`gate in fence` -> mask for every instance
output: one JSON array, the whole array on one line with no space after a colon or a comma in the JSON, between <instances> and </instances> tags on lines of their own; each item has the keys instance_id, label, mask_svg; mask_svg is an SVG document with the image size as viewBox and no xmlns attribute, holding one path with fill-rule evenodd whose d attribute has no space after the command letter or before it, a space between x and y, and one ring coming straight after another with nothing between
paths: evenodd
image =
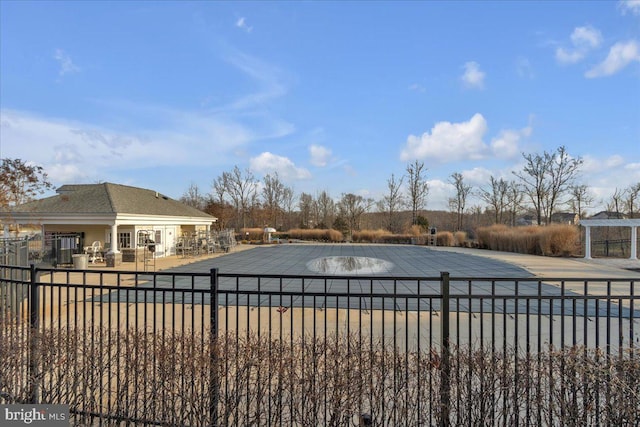
<instances>
[{"instance_id":1,"label":"gate in fence","mask_svg":"<svg viewBox=\"0 0 640 427\"><path fill-rule=\"evenodd\" d=\"M39 402L68 405L77 424L232 425L356 425L369 419L374 425L429 425L490 424L555 425L570 421L583 425L634 425L640 422L637 394L640 389L640 308L637 301L640 280L623 279L462 278L443 273L438 277L405 277L245 275L217 273L117 272L110 270L67 270L0 266L0 344L0 403Z\"/></svg>"}]
</instances>

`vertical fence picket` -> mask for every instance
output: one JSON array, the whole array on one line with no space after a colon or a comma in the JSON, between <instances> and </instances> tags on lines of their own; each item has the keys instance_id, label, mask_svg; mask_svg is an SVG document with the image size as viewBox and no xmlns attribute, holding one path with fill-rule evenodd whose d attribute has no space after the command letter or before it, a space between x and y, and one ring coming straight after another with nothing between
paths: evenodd
<instances>
[{"instance_id":1,"label":"vertical fence picket","mask_svg":"<svg viewBox=\"0 0 640 427\"><path fill-rule=\"evenodd\" d=\"M30 265L30 284L29 307L29 370L29 374L28 378L30 386L29 399L29 403L38 404L40 399L40 369L39 365L40 361L40 347L39 343L40 337L40 306L39 289L37 277L37 270L34 264Z\"/></svg>"},{"instance_id":2,"label":"vertical fence picket","mask_svg":"<svg viewBox=\"0 0 640 427\"><path fill-rule=\"evenodd\" d=\"M441 357L440 370L441 374L440 391L440 427L448 427L450 423L449 414L450 416L450 362L449 358L450 354L450 326L449 322L450 308L450 276L448 272L441 272L441 293L442 297L441 306Z\"/></svg>"},{"instance_id":3,"label":"vertical fence picket","mask_svg":"<svg viewBox=\"0 0 640 427\"><path fill-rule=\"evenodd\" d=\"M209 295L210 307L210 350L210 388L209 392L210 400L210 406L209 410L210 420L210 425L214 427L218 426L218 410L220 387L219 381L218 356L218 269L214 268L210 270L210 291Z\"/></svg>"}]
</instances>

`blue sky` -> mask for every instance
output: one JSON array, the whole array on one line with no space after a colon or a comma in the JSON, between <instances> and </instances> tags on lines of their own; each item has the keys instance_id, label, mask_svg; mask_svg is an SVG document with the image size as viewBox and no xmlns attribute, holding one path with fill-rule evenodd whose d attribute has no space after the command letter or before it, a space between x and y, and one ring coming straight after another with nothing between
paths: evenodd
<instances>
[{"instance_id":1,"label":"blue sky","mask_svg":"<svg viewBox=\"0 0 640 427\"><path fill-rule=\"evenodd\" d=\"M0 156L26 160L44 167L54 185L107 181L153 189L178 199L192 183L208 193L214 178L236 166L251 169L257 178L275 172L298 193L326 190L337 199L345 191L380 199L391 174L403 175L407 164L415 159L425 161L430 188L427 209L445 209L452 190L449 175L459 171L476 188L487 184L490 176L510 178L522 165L522 153L542 153L565 145L570 155L585 159L580 181L590 187L597 202L606 201L614 191L640 181L640 1L496 2L242 2L24 1L0 0Z\"/></svg>"}]
</instances>

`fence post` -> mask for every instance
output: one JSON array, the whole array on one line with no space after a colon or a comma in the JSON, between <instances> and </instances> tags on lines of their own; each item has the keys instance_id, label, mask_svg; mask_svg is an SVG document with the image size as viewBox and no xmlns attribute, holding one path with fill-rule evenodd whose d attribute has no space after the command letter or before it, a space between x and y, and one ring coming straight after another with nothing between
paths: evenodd
<instances>
[{"instance_id":1,"label":"fence post","mask_svg":"<svg viewBox=\"0 0 640 427\"><path fill-rule=\"evenodd\" d=\"M35 404L39 403L39 353L40 349L39 340L39 291L37 281L35 264L30 264L30 286L29 309L29 365L28 370L30 390L29 395L29 403Z\"/></svg>"},{"instance_id":2,"label":"fence post","mask_svg":"<svg viewBox=\"0 0 640 427\"><path fill-rule=\"evenodd\" d=\"M450 326L449 322L450 308L450 276L448 272L441 272L441 291L442 297L440 319L441 317L441 358L440 369L441 373L440 394L441 415L440 424L441 427L448 427L450 424L449 416L450 410Z\"/></svg>"},{"instance_id":3,"label":"fence post","mask_svg":"<svg viewBox=\"0 0 640 427\"><path fill-rule=\"evenodd\" d=\"M219 391L218 364L218 269L213 267L210 271L210 391L210 406L209 411L211 420L210 425L213 427L218 427L218 413Z\"/></svg>"}]
</instances>

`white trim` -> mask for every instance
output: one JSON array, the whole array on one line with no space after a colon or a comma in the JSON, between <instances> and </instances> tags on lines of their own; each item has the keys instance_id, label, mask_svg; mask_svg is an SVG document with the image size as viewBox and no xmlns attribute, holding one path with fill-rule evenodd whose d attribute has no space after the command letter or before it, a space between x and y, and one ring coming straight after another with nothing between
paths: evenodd
<instances>
[{"instance_id":1,"label":"white trim","mask_svg":"<svg viewBox=\"0 0 640 427\"><path fill-rule=\"evenodd\" d=\"M627 227L640 226L640 218L636 218L632 219L586 219L580 220L580 225L587 227L588 226L616 226Z\"/></svg>"},{"instance_id":2,"label":"white trim","mask_svg":"<svg viewBox=\"0 0 640 427\"><path fill-rule=\"evenodd\" d=\"M78 215L63 215L54 214L38 215L26 214L20 213L4 219L4 223L29 224L54 225L112 225L116 223L119 225L138 225L143 224L151 226L170 225L191 225L210 226L214 221L214 217L210 218L181 216L155 216L136 214Z\"/></svg>"}]
</instances>

